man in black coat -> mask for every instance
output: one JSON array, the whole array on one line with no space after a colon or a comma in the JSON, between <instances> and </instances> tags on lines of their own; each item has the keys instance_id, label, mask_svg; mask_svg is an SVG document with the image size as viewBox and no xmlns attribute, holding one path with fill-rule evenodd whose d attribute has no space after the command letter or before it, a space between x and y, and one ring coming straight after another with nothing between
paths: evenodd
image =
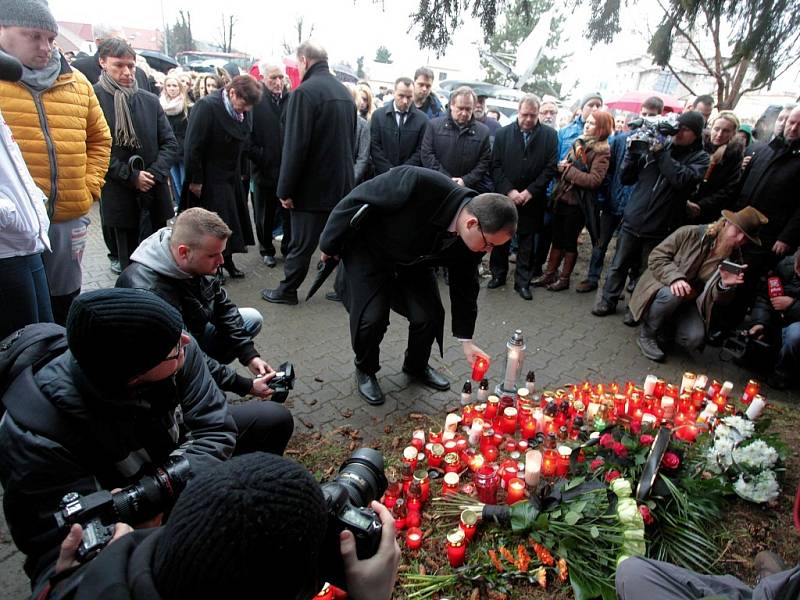
<instances>
[{"instance_id":1,"label":"man in black coat","mask_svg":"<svg viewBox=\"0 0 800 600\"><path fill-rule=\"evenodd\" d=\"M428 120L426 115L413 104L413 81L405 76L396 80L394 88L394 99L375 111L370 121L371 155L376 175L385 173L393 167L401 165L421 166L420 148Z\"/></svg>"},{"instance_id":2,"label":"man in black coat","mask_svg":"<svg viewBox=\"0 0 800 600\"><path fill-rule=\"evenodd\" d=\"M263 91L261 101L252 107L253 125L248 155L251 161L251 175L255 184L253 198L253 208L256 232L261 256L265 265L271 268L276 267L275 250L272 238L272 233L279 210L283 211L283 224L284 230L281 246L281 254L287 256L290 236L289 213L280 206L277 195L278 176L280 171L284 121L289 94L284 92L285 73L282 64L263 64L264 79L261 84Z\"/></svg>"},{"instance_id":3,"label":"man in black coat","mask_svg":"<svg viewBox=\"0 0 800 600\"><path fill-rule=\"evenodd\" d=\"M306 277L312 257L329 214L338 201L349 193L354 183L353 161L356 130L356 107L349 92L329 71L327 51L309 40L297 48L298 67L302 77L302 83L292 94L287 108L285 134L277 193L282 206L291 211L291 241L284 267L284 278L276 289L262 289L262 297L269 302L297 305L297 290Z\"/></svg>"},{"instance_id":4,"label":"man in black coat","mask_svg":"<svg viewBox=\"0 0 800 600\"><path fill-rule=\"evenodd\" d=\"M590 311L596 316L606 316L614 313L622 293L629 270L633 267L645 268L651 250L685 222L686 216L686 202L702 180L710 161L709 156L702 147L702 134L705 121L699 112L689 111L678 117L679 131L664 145L657 143L646 153L626 152L622 165L622 184L635 186L625 208L615 254L600 299Z\"/></svg>"},{"instance_id":5,"label":"man in black coat","mask_svg":"<svg viewBox=\"0 0 800 600\"><path fill-rule=\"evenodd\" d=\"M94 89L113 137L111 158L105 184L101 193L101 216L103 225L112 228L121 268L127 267L132 253L140 241L165 225L174 212L168 184L170 167L176 159L178 144L157 96L139 89L134 78L136 52L123 40L112 38L102 42L98 50L103 71Z\"/></svg>"},{"instance_id":6,"label":"man in black coat","mask_svg":"<svg viewBox=\"0 0 800 600\"><path fill-rule=\"evenodd\" d=\"M517 232L519 243L514 288L524 300L531 300L530 282L533 276L534 248L534 236L541 226L547 198L546 191L549 183L557 173L558 149L558 136L555 130L540 123L538 116L540 101L536 95L528 94L520 101L517 121L500 129L495 138L492 159L492 172L496 191L510 197L517 207L519 218L519 226ZM504 285L507 277L510 242L497 248L490 254L491 279L487 285L491 289Z\"/></svg>"},{"instance_id":7,"label":"man in black coat","mask_svg":"<svg viewBox=\"0 0 800 600\"><path fill-rule=\"evenodd\" d=\"M477 298L479 289L478 268L483 253L510 240L516 228L517 216L511 200L499 194L481 194L455 183L448 177L420 167L400 166L357 187L337 205L331 214L320 240L323 262L334 256L341 256L342 280L346 281L345 289L337 289L350 316L351 341L355 355L356 376L359 392L370 405L383 404L384 397L375 376L380 367L379 347L388 324L390 308L409 319L409 336L402 370L431 388L449 390L449 381L428 364L434 340L443 353L444 312L433 272L434 265L448 267L453 335L461 341L468 362L485 355L472 341L477 312ZM351 227L351 220L365 204L366 210L356 231Z\"/></svg>"},{"instance_id":8,"label":"man in black coat","mask_svg":"<svg viewBox=\"0 0 800 600\"><path fill-rule=\"evenodd\" d=\"M431 120L424 134L421 150L421 158L423 166L440 172L450 177L459 185L481 191L489 191L493 189L490 170L491 164L491 156L490 133L488 127L474 119L473 112L477 97L472 89L466 86L458 87L451 95L448 114Z\"/></svg>"}]
</instances>

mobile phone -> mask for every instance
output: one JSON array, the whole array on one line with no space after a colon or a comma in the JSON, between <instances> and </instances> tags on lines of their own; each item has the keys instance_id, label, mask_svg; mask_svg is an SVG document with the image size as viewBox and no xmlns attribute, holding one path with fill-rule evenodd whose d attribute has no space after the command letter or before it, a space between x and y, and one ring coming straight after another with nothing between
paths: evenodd
<instances>
[{"instance_id":1,"label":"mobile phone","mask_svg":"<svg viewBox=\"0 0 800 600\"><path fill-rule=\"evenodd\" d=\"M723 270L729 273L737 275L742 273L744 270L744 266L733 262L728 260L723 260L719 266L720 270Z\"/></svg>"}]
</instances>

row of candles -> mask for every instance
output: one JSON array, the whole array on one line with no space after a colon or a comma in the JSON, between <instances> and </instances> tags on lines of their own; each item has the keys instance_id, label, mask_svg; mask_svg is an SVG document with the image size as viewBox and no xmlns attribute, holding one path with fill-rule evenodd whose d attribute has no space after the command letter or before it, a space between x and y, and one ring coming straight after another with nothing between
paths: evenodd
<instances>
[{"instance_id":1,"label":"row of candles","mask_svg":"<svg viewBox=\"0 0 800 600\"><path fill-rule=\"evenodd\" d=\"M717 416L734 411L732 399L733 383L711 381L704 375L684 374L680 386L673 386L653 375L648 375L641 388L629 381L622 387L615 383L606 386L587 382L534 396L535 377L529 372L526 383L514 396L486 395L486 403L465 403L460 414L447 414L444 428L415 431L410 444L403 452L402 478L392 477L383 501L392 510L399 530L406 529L406 546L414 551L422 545L421 508L431 495L431 477L442 474L441 495L458 492L475 495L485 504L497 504L499 489L505 490L505 502L510 505L526 499L528 490L536 490L541 478L565 477L568 473L576 440L584 441L595 431L601 431L618 420L633 428L653 429L662 424L672 427L675 437L692 443L701 429L713 426ZM451 531L447 537L448 556L452 565L457 566L463 562L466 545L474 533L478 515L465 510L458 530ZM756 381L747 382L741 400L746 406L746 416L752 420L758 419L766 404ZM489 390L484 379L479 389ZM498 462L502 450L508 457Z\"/></svg>"}]
</instances>

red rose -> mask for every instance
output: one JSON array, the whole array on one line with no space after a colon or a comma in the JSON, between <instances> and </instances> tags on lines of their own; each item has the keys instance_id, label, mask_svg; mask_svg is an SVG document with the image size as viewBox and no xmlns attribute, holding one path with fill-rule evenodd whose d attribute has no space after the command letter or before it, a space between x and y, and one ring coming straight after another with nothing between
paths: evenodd
<instances>
[{"instance_id":1,"label":"red rose","mask_svg":"<svg viewBox=\"0 0 800 600\"><path fill-rule=\"evenodd\" d=\"M680 458L676 453L672 452L666 452L663 457L662 461L662 465L667 469L671 469L672 470L677 469L680 465Z\"/></svg>"},{"instance_id":2,"label":"red rose","mask_svg":"<svg viewBox=\"0 0 800 600\"><path fill-rule=\"evenodd\" d=\"M639 439L641 445L651 445L654 440L654 436L653 436L649 434L642 434Z\"/></svg>"},{"instance_id":3,"label":"red rose","mask_svg":"<svg viewBox=\"0 0 800 600\"><path fill-rule=\"evenodd\" d=\"M604 464L604 460L601 458L595 458L590 464L590 470L594 471L595 470L601 468Z\"/></svg>"},{"instance_id":4,"label":"red rose","mask_svg":"<svg viewBox=\"0 0 800 600\"><path fill-rule=\"evenodd\" d=\"M581 450L578 455L577 460L578 463L584 463L586 459L584 452Z\"/></svg>"},{"instance_id":5,"label":"red rose","mask_svg":"<svg viewBox=\"0 0 800 600\"><path fill-rule=\"evenodd\" d=\"M621 458L626 458L628 453L627 448L620 442L616 442L613 446L613 450L615 454Z\"/></svg>"},{"instance_id":6,"label":"red rose","mask_svg":"<svg viewBox=\"0 0 800 600\"><path fill-rule=\"evenodd\" d=\"M649 508L645 505L640 505L639 510L643 518L645 525L649 525L653 523L654 519Z\"/></svg>"},{"instance_id":7,"label":"red rose","mask_svg":"<svg viewBox=\"0 0 800 600\"><path fill-rule=\"evenodd\" d=\"M605 478L606 482L609 483L613 482L615 479L621 476L620 472L616 470L613 470L606 473Z\"/></svg>"},{"instance_id":8,"label":"red rose","mask_svg":"<svg viewBox=\"0 0 800 600\"><path fill-rule=\"evenodd\" d=\"M639 434L641 431L641 421L632 421L630 426L631 432L635 434Z\"/></svg>"},{"instance_id":9,"label":"red rose","mask_svg":"<svg viewBox=\"0 0 800 600\"><path fill-rule=\"evenodd\" d=\"M612 448L615 443L613 436L609 433L601 435L599 443L601 447L606 448Z\"/></svg>"}]
</instances>

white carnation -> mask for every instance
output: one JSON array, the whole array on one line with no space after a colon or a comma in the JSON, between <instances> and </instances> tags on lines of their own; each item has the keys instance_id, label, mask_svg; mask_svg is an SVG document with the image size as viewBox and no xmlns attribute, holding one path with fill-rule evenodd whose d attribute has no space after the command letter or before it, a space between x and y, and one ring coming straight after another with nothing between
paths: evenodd
<instances>
[{"instance_id":1,"label":"white carnation","mask_svg":"<svg viewBox=\"0 0 800 600\"><path fill-rule=\"evenodd\" d=\"M738 416L727 416L722 419L723 423L740 434L743 438L748 439L755 433L755 424L751 421Z\"/></svg>"},{"instance_id":2,"label":"white carnation","mask_svg":"<svg viewBox=\"0 0 800 600\"><path fill-rule=\"evenodd\" d=\"M734 484L734 491L741 497L755 503L763 503L773 500L778 497L780 490L774 471L766 470L754 476L746 478L741 474Z\"/></svg>"},{"instance_id":3,"label":"white carnation","mask_svg":"<svg viewBox=\"0 0 800 600\"><path fill-rule=\"evenodd\" d=\"M768 445L762 440L756 440L746 446L736 448L733 452L733 460L739 465L747 468L760 469L767 469L773 466L778 460L778 454L776 450Z\"/></svg>"}]
</instances>

